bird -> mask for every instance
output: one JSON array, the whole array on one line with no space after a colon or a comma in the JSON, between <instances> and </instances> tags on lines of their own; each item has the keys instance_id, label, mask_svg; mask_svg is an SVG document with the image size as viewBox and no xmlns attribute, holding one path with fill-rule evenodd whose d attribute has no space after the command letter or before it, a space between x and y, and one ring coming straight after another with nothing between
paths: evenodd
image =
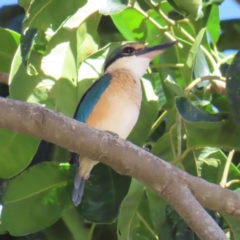
<instances>
[{"instance_id":1,"label":"bird","mask_svg":"<svg viewBox=\"0 0 240 240\"><path fill-rule=\"evenodd\" d=\"M176 41L172 41L149 47L141 43L129 43L122 45L114 50L105 60L103 75L97 80L91 86L82 97L77 107L74 115L74 119L80 122L82 122L96 129L112 133L125 140L131 132L137 121L139 116L142 98L141 79L148 67L151 61L170 47L176 43ZM77 170L74 181L74 186L72 194L72 200L75 206L78 206L81 202L84 190L85 181L89 178L91 170L98 162L98 161L93 160L87 156L81 155L80 156L76 153L72 153L71 162L77 164Z\"/></svg>"}]
</instances>

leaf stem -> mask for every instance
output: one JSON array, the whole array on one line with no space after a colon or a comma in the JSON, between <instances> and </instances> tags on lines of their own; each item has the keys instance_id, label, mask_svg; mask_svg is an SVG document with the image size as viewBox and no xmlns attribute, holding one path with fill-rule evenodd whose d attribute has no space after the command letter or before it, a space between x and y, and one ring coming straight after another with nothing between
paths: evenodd
<instances>
[{"instance_id":1,"label":"leaf stem","mask_svg":"<svg viewBox=\"0 0 240 240\"><path fill-rule=\"evenodd\" d=\"M90 228L87 240L91 240L92 238L93 233L96 226L96 223L92 223L91 228Z\"/></svg>"},{"instance_id":2,"label":"leaf stem","mask_svg":"<svg viewBox=\"0 0 240 240\"><path fill-rule=\"evenodd\" d=\"M229 152L227 160L225 165L223 174L221 182L220 183L220 187L221 185L224 189L226 186L227 178L231 162L232 162L232 159L235 152L234 148L233 150L232 150Z\"/></svg>"},{"instance_id":3,"label":"leaf stem","mask_svg":"<svg viewBox=\"0 0 240 240\"><path fill-rule=\"evenodd\" d=\"M167 115L169 113L166 111L164 111L155 122L152 126L149 133L148 138L152 135L153 131L154 133L157 128L162 122Z\"/></svg>"},{"instance_id":4,"label":"leaf stem","mask_svg":"<svg viewBox=\"0 0 240 240\"><path fill-rule=\"evenodd\" d=\"M164 33L163 34L168 38L173 41L176 41L176 37L175 39L170 33L165 30L168 30L169 29L168 26L162 27L164 26L162 26L152 18L145 12L139 7L138 6L134 6L134 9L138 11L140 13L147 19L155 25L158 29L163 30L164 30ZM150 1L145 0L146 3L153 9L158 12L158 7L157 7L149 2ZM177 45L181 48L183 48L183 45L182 44L178 42Z\"/></svg>"},{"instance_id":5,"label":"leaf stem","mask_svg":"<svg viewBox=\"0 0 240 240\"><path fill-rule=\"evenodd\" d=\"M182 149L181 145L182 147L182 133L181 135L182 131L182 119L179 113L177 115L177 140L178 138L177 143L178 141L177 148L177 157L178 159L181 155Z\"/></svg>"},{"instance_id":6,"label":"leaf stem","mask_svg":"<svg viewBox=\"0 0 240 240\"><path fill-rule=\"evenodd\" d=\"M153 235L156 240L159 240L158 236L156 234L152 229L141 215L138 211L137 214L138 218L142 221L151 234Z\"/></svg>"},{"instance_id":7,"label":"leaf stem","mask_svg":"<svg viewBox=\"0 0 240 240\"><path fill-rule=\"evenodd\" d=\"M231 187L229 186L236 183L240 183L240 180L239 179L235 179L235 180L230 181L227 183L226 183L225 187L227 188Z\"/></svg>"},{"instance_id":8,"label":"leaf stem","mask_svg":"<svg viewBox=\"0 0 240 240\"><path fill-rule=\"evenodd\" d=\"M193 38L185 29L184 29L177 24L172 20L167 17L164 12L159 9L158 12L170 25L175 26L180 30L180 32L184 34L191 42L195 42L194 36ZM209 61L214 69L214 72L217 73L218 73L218 66L215 61L211 55L204 46L200 45L201 50L202 50ZM149 1L147 0L146 0L147 2Z\"/></svg>"},{"instance_id":9,"label":"leaf stem","mask_svg":"<svg viewBox=\"0 0 240 240\"><path fill-rule=\"evenodd\" d=\"M144 11L138 6L135 5L134 8L136 10L141 14L152 23L159 29L163 30L167 30L169 28L166 26L164 27L162 26L151 17Z\"/></svg>"},{"instance_id":10,"label":"leaf stem","mask_svg":"<svg viewBox=\"0 0 240 240\"><path fill-rule=\"evenodd\" d=\"M157 64L151 65L151 68L162 68L167 67L176 68L180 68L184 67L184 64L182 63L173 64L169 63L164 63L166 64Z\"/></svg>"}]
</instances>

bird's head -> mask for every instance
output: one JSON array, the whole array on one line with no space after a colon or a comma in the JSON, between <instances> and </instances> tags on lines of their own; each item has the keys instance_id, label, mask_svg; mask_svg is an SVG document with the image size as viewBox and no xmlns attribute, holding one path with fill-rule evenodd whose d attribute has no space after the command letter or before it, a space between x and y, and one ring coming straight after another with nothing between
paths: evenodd
<instances>
[{"instance_id":1,"label":"bird's head","mask_svg":"<svg viewBox=\"0 0 240 240\"><path fill-rule=\"evenodd\" d=\"M105 62L104 68L104 72L111 72L122 69L127 70L132 72L140 78L142 77L150 63L154 58L162 53L170 47L176 43L176 41L172 41L174 42L169 42L149 47L143 44L139 43L131 43L125 44L119 47L112 52L107 58Z\"/></svg>"}]
</instances>

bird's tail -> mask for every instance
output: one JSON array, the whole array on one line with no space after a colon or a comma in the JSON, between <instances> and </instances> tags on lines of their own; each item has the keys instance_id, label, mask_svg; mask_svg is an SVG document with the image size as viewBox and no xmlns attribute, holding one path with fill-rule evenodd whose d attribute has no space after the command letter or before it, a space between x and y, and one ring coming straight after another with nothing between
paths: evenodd
<instances>
[{"instance_id":1,"label":"bird's tail","mask_svg":"<svg viewBox=\"0 0 240 240\"><path fill-rule=\"evenodd\" d=\"M85 180L80 174L79 169L79 155L75 153L71 153L70 163L76 165L76 172L74 180L74 185L72 195L72 200L75 206L78 206L81 202L84 190Z\"/></svg>"},{"instance_id":2,"label":"bird's tail","mask_svg":"<svg viewBox=\"0 0 240 240\"><path fill-rule=\"evenodd\" d=\"M72 200L75 206L78 206L81 202L84 190L85 180L82 176L80 176L78 169L77 170L74 181L74 186L72 194Z\"/></svg>"},{"instance_id":3,"label":"bird's tail","mask_svg":"<svg viewBox=\"0 0 240 240\"><path fill-rule=\"evenodd\" d=\"M73 153L71 157L70 163L76 164L77 168L77 170L74 181L74 187L72 195L72 199L75 206L79 205L81 202L84 190L85 180L89 178L90 172L94 165L98 163L97 161L94 161L87 157L81 157L81 160L79 160L79 155L75 153Z\"/></svg>"}]
</instances>

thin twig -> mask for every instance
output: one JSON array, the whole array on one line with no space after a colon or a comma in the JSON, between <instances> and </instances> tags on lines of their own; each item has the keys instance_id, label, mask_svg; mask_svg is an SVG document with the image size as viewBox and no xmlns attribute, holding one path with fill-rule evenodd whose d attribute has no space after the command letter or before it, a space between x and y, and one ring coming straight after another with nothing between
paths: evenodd
<instances>
[{"instance_id":1,"label":"thin twig","mask_svg":"<svg viewBox=\"0 0 240 240\"><path fill-rule=\"evenodd\" d=\"M225 82L226 80L227 79L221 76L218 76L210 75L208 76L204 76L196 79L189 84L185 89L185 95L187 96L194 87L199 83L206 80L219 80Z\"/></svg>"},{"instance_id":2,"label":"thin twig","mask_svg":"<svg viewBox=\"0 0 240 240\"><path fill-rule=\"evenodd\" d=\"M221 186L224 188L226 185L228 174L231 162L232 162L232 159L235 152L234 148L233 150L230 151L228 155L228 156L224 169L223 175L221 180L220 185Z\"/></svg>"}]
</instances>

